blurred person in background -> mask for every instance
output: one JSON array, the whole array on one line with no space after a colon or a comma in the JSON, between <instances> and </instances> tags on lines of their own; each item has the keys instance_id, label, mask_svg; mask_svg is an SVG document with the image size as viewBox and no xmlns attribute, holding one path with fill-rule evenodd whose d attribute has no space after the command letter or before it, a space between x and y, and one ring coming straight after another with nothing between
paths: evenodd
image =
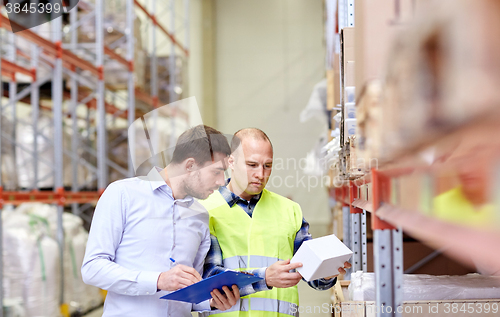
<instances>
[{"instance_id":1,"label":"blurred person in background","mask_svg":"<svg viewBox=\"0 0 500 317\"><path fill-rule=\"evenodd\" d=\"M496 219L495 208L491 193L493 186L493 180L495 165L495 154L491 147L477 140L472 144L460 143L447 160L452 165L458 180L458 185L451 189L435 197L433 204L433 215L437 218L464 226L480 228L489 228L498 227L498 219Z\"/></svg>"},{"instance_id":2,"label":"blurred person in background","mask_svg":"<svg viewBox=\"0 0 500 317\"><path fill-rule=\"evenodd\" d=\"M154 166L146 177L136 177L117 181L109 185L99 200L92 220L86 252L81 271L85 283L107 290L103 316L136 317L191 316L191 311L208 311L214 308L225 310L234 305L239 298L238 287L224 287L225 295L214 289L211 299L199 304L162 300L161 296L200 281L205 257L210 246L210 235L208 227L209 213L194 198L204 199L225 183L224 174L230 149L227 139L218 131L208 126L200 125L185 131L178 139L171 162L163 169Z\"/></svg>"},{"instance_id":3,"label":"blurred person in background","mask_svg":"<svg viewBox=\"0 0 500 317\"><path fill-rule=\"evenodd\" d=\"M247 271L264 279L240 289L241 301L226 312L216 311L200 314L205 315L224 313L224 316L238 316L243 311L265 316L298 315L298 294L297 285L302 277L298 272L290 272L303 264L299 263L290 264L290 260L303 242L312 239L308 231L309 225L303 217L301 208L297 203L265 189L272 170L273 150L270 140L263 131L253 128L247 128L236 132L231 143L231 155L228 161L231 172L231 178L206 200L200 202L208 209L210 216L210 230L212 242L205 264L204 277L208 277L222 272L228 269ZM320 290L330 289L336 282L336 275L309 282L310 287ZM339 268L339 273L345 274L344 268ZM346 261L345 268L352 266Z\"/></svg>"},{"instance_id":4,"label":"blurred person in background","mask_svg":"<svg viewBox=\"0 0 500 317\"><path fill-rule=\"evenodd\" d=\"M459 143L454 149L445 163L451 167L458 180L458 185L436 196L433 202L433 215L439 219L461 226L483 231L498 231L500 227L500 216L498 212L498 202L493 194L495 176L498 175L498 154L490 139L467 138ZM470 261L477 271L484 275L500 276L499 266L481 262L472 257Z\"/></svg>"}]
</instances>

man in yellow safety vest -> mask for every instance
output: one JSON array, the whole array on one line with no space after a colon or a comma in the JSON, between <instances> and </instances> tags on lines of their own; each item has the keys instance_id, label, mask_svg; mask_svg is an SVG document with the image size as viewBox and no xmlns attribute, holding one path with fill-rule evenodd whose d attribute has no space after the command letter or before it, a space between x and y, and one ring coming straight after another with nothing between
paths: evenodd
<instances>
[{"instance_id":1,"label":"man in yellow safety vest","mask_svg":"<svg viewBox=\"0 0 500 317\"><path fill-rule=\"evenodd\" d=\"M224 316L298 316L298 307L299 303L297 285L301 278L301 274L292 271L303 264L289 262L303 241L311 239L308 229L309 225L303 217L300 206L289 199L265 189L272 170L273 150L270 140L263 131L253 128L246 128L235 133L231 146L232 154L229 159L229 167L232 172L229 180L207 199L201 202L209 212L210 218L209 223L212 243L205 262L204 277L208 277L229 269L250 272L264 279L240 289L241 299L230 309L223 312L216 310L202 315L220 314ZM323 290L331 288L336 283L336 275L330 277L309 282L310 286L316 289ZM344 268L339 268L339 273L345 274ZM345 267L351 267L347 261Z\"/></svg>"}]
</instances>

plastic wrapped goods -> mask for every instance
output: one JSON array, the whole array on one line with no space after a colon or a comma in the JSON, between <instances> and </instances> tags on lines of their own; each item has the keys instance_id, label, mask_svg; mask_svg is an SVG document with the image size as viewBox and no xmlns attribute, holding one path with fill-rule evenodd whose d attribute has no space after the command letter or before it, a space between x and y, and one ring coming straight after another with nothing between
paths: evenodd
<instances>
[{"instance_id":1,"label":"plastic wrapped goods","mask_svg":"<svg viewBox=\"0 0 500 317\"><path fill-rule=\"evenodd\" d=\"M83 223L80 217L67 213L63 213L63 226L65 234L64 265L64 294L65 302L70 303L70 312L84 312L102 303L102 298L99 293L99 289L95 287L87 285L83 282L80 269L83 262L88 235L87 231L83 227Z\"/></svg>"},{"instance_id":2,"label":"plastic wrapped goods","mask_svg":"<svg viewBox=\"0 0 500 317\"><path fill-rule=\"evenodd\" d=\"M495 299L500 298L500 278L483 276L478 274L472 274L457 276L435 276L419 274L405 274L403 286L403 301L410 301L441 300L462 300L485 299ZM374 273L366 273L359 271L352 275L349 290L350 299L354 301L375 301L375 277Z\"/></svg>"},{"instance_id":3,"label":"plastic wrapped goods","mask_svg":"<svg viewBox=\"0 0 500 317\"><path fill-rule=\"evenodd\" d=\"M59 256L59 250L57 242L47 234L47 225L40 219L23 213L11 212L4 216L3 250L5 297L15 300L22 300L27 316L48 317L59 316L60 277Z\"/></svg>"},{"instance_id":4,"label":"plastic wrapped goods","mask_svg":"<svg viewBox=\"0 0 500 317\"><path fill-rule=\"evenodd\" d=\"M300 122L305 122L309 120L314 117L325 123L329 122L328 121L327 102L327 81L325 78L314 86L313 91L305 108L300 114Z\"/></svg>"},{"instance_id":5,"label":"plastic wrapped goods","mask_svg":"<svg viewBox=\"0 0 500 317\"><path fill-rule=\"evenodd\" d=\"M26 313L24 309L22 300L18 299L14 299L4 298L3 303L3 316L6 317L25 317Z\"/></svg>"},{"instance_id":6,"label":"plastic wrapped goods","mask_svg":"<svg viewBox=\"0 0 500 317\"><path fill-rule=\"evenodd\" d=\"M38 121L38 130L41 135L37 138L38 152L38 181L37 188L54 188L54 181L52 167L54 160L53 140L54 136L54 132L52 118L41 116ZM16 147L16 162L19 187L23 188L32 188L34 176L34 159L31 152L34 148L33 125L19 121L16 127L16 140L20 146ZM72 186L72 163L71 158L65 154L63 156L63 178L64 186ZM90 175L85 167L79 166L78 171L78 182L82 184L86 177ZM71 149L71 135L65 131L63 133L63 149Z\"/></svg>"},{"instance_id":7,"label":"plastic wrapped goods","mask_svg":"<svg viewBox=\"0 0 500 317\"><path fill-rule=\"evenodd\" d=\"M3 252L4 278L3 280L4 294L5 299L10 299L23 301L23 286L26 272L28 271L28 263L25 255L23 251L28 249L29 239L28 240L29 226L29 216L25 215L15 214L11 211L2 211L3 227Z\"/></svg>"},{"instance_id":8,"label":"plastic wrapped goods","mask_svg":"<svg viewBox=\"0 0 500 317\"><path fill-rule=\"evenodd\" d=\"M175 100L179 100L188 97L188 82L187 77L188 68L186 59L180 56L175 56L175 73L172 72L172 66L170 56L157 56L157 70L158 98L161 106L170 103L170 84L171 76L175 75L175 87L174 91L175 95ZM145 79L145 83L144 90L147 92L151 91L152 78L151 77L151 65L152 61L149 55L146 60Z\"/></svg>"},{"instance_id":9,"label":"plastic wrapped goods","mask_svg":"<svg viewBox=\"0 0 500 317\"><path fill-rule=\"evenodd\" d=\"M70 304L70 313L79 312L84 312L102 303L102 297L99 292L98 288L84 284L81 275L81 266L83 262L88 235L87 231L83 227L83 222L81 218L70 213L63 213L63 227L65 239L63 254L64 288L64 302ZM28 215L37 219L46 224L49 235L55 239L57 231L57 208L52 205L37 203L28 203L18 206L16 213Z\"/></svg>"},{"instance_id":10,"label":"plastic wrapped goods","mask_svg":"<svg viewBox=\"0 0 500 317\"><path fill-rule=\"evenodd\" d=\"M31 236L32 248L29 255L31 263L30 271L26 276L24 288L26 293L25 298L25 305L28 316L59 316L60 312L59 306L60 282L59 251L57 242L53 239L45 235L39 236Z\"/></svg>"},{"instance_id":11,"label":"plastic wrapped goods","mask_svg":"<svg viewBox=\"0 0 500 317\"><path fill-rule=\"evenodd\" d=\"M14 190L18 188L17 171L15 165L15 152L12 143L8 141L5 137L2 137L1 144L1 152L2 160L1 164L2 180L2 184L1 184L4 188L4 190ZM7 137L12 137L13 133L13 126L11 122L5 117L1 115L1 134Z\"/></svg>"}]
</instances>

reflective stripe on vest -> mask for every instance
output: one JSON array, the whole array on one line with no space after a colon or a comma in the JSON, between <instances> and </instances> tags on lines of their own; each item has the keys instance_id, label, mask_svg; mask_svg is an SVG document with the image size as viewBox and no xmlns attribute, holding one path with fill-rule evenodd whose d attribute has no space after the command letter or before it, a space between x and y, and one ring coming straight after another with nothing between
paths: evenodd
<instances>
[{"instance_id":1,"label":"reflective stripe on vest","mask_svg":"<svg viewBox=\"0 0 500 317\"><path fill-rule=\"evenodd\" d=\"M217 237L223 256L223 267L245 271L267 267L281 259L289 259L293 257L295 235L302 225L302 212L299 205L285 198L264 189L251 217L237 204L230 207L218 191L214 193L205 201L199 201L209 210L210 220L209 225L211 234ZM216 310L209 313L226 317L252 316L252 311L260 312L255 316L298 316L295 308L299 305L297 285L289 288L275 288L254 294L247 295L232 309L228 311L220 311Z\"/></svg>"},{"instance_id":2,"label":"reflective stripe on vest","mask_svg":"<svg viewBox=\"0 0 500 317\"><path fill-rule=\"evenodd\" d=\"M251 307L252 311L257 311L276 312L292 316L299 316L298 307L296 304L269 298L243 298L245 299L240 299L240 303L238 303L231 308L225 311L216 310L212 312L205 312L199 315L202 316L208 316L208 315L240 311L248 312Z\"/></svg>"},{"instance_id":3,"label":"reflective stripe on vest","mask_svg":"<svg viewBox=\"0 0 500 317\"><path fill-rule=\"evenodd\" d=\"M229 258L223 259L223 267L233 269L248 268L257 268L268 267L278 261L283 261L283 260L273 257L250 255L252 256L234 256Z\"/></svg>"}]
</instances>

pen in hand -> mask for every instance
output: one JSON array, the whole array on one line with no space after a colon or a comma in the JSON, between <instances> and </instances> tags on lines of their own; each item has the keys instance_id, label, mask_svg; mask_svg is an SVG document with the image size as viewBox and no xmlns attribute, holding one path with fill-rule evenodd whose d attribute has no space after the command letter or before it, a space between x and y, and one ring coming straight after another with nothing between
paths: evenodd
<instances>
[{"instance_id":1,"label":"pen in hand","mask_svg":"<svg viewBox=\"0 0 500 317\"><path fill-rule=\"evenodd\" d=\"M200 274L194 268L181 264L177 264L174 258L169 258L172 263L172 267L167 271L161 273L158 280L158 289L169 291L174 291L178 289L183 288L198 282L202 279Z\"/></svg>"}]
</instances>

